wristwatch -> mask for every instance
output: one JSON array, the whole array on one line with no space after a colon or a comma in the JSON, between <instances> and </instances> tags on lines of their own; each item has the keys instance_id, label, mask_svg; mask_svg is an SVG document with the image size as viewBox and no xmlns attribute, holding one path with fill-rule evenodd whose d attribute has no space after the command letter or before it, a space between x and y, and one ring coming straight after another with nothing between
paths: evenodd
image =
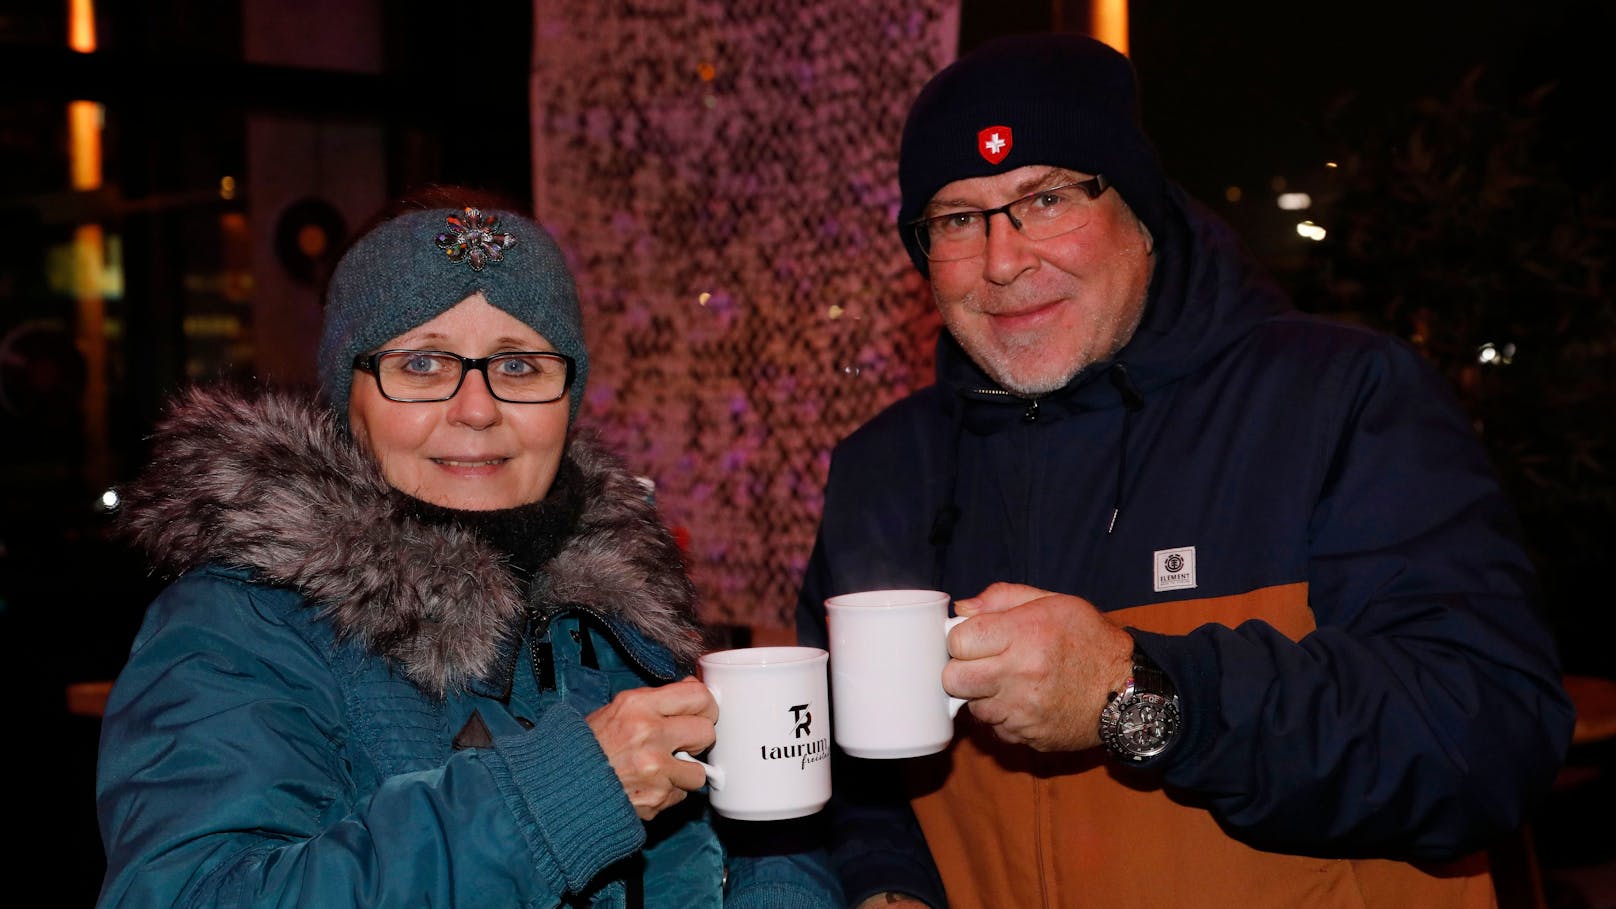
<instances>
[{"instance_id":1,"label":"wristwatch","mask_svg":"<svg viewBox=\"0 0 1616 909\"><path fill-rule=\"evenodd\" d=\"M1136 645L1133 654L1133 671L1122 692L1112 692L1100 715L1099 735L1106 748L1115 758L1128 763L1139 763L1166 752L1179 738L1182 726L1179 699L1175 688L1159 667Z\"/></svg>"}]
</instances>

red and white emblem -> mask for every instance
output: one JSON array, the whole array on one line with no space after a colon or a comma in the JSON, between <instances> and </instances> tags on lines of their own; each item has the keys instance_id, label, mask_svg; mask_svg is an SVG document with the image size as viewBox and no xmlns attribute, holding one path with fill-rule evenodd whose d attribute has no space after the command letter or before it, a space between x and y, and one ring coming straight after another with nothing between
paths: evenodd
<instances>
[{"instance_id":1,"label":"red and white emblem","mask_svg":"<svg viewBox=\"0 0 1616 909\"><path fill-rule=\"evenodd\" d=\"M977 139L977 151L990 163L996 165L1000 163L1007 157L1013 145L1013 137L1011 129L1005 125L987 127L979 131Z\"/></svg>"}]
</instances>

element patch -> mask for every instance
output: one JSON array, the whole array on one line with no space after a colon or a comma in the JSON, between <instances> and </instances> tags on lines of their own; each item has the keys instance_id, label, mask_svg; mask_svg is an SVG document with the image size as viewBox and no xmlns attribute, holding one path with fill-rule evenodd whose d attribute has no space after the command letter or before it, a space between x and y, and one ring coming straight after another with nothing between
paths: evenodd
<instances>
[{"instance_id":1,"label":"element patch","mask_svg":"<svg viewBox=\"0 0 1616 909\"><path fill-rule=\"evenodd\" d=\"M1191 546L1155 551L1153 562L1153 588L1156 592L1196 587L1195 547Z\"/></svg>"}]
</instances>

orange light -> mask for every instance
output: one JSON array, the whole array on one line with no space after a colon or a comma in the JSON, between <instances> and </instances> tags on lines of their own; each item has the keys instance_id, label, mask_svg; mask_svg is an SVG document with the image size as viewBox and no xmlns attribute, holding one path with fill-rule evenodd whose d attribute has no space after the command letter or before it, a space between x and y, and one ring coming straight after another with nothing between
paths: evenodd
<instances>
[{"instance_id":1,"label":"orange light","mask_svg":"<svg viewBox=\"0 0 1616 909\"><path fill-rule=\"evenodd\" d=\"M94 19L94 0L70 0L69 9L69 45L73 50L83 53L89 53L96 50L96 43Z\"/></svg>"},{"instance_id":2,"label":"orange light","mask_svg":"<svg viewBox=\"0 0 1616 909\"><path fill-rule=\"evenodd\" d=\"M100 103L86 101L77 101L69 103L68 114L69 134L70 138L71 184L75 190L91 190L99 188L102 182L102 157L101 134L103 112Z\"/></svg>"},{"instance_id":3,"label":"orange light","mask_svg":"<svg viewBox=\"0 0 1616 909\"><path fill-rule=\"evenodd\" d=\"M101 104L85 101L76 101L69 104L68 115L70 167L72 187L77 190L91 190L100 188L102 179L102 154L101 137L103 114ZM69 0L69 44L73 50L83 53L93 52L96 48L93 0Z\"/></svg>"},{"instance_id":4,"label":"orange light","mask_svg":"<svg viewBox=\"0 0 1616 909\"><path fill-rule=\"evenodd\" d=\"M1093 0L1091 7L1091 31L1094 37L1124 54L1128 54L1128 13L1127 0Z\"/></svg>"}]
</instances>

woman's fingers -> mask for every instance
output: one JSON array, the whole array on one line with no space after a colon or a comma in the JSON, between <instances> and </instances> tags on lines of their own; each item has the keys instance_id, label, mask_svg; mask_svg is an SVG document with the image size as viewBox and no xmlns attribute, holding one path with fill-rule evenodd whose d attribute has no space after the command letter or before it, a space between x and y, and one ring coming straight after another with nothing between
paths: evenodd
<instances>
[{"instance_id":1,"label":"woman's fingers","mask_svg":"<svg viewBox=\"0 0 1616 909\"><path fill-rule=\"evenodd\" d=\"M700 789L706 782L706 776L704 768L697 763L675 759L668 775L671 782L680 791L694 791Z\"/></svg>"},{"instance_id":2,"label":"woman's fingers","mask_svg":"<svg viewBox=\"0 0 1616 909\"><path fill-rule=\"evenodd\" d=\"M710 692L699 681L688 679L657 688L640 688L619 693L609 704L591 713L586 719L640 817L647 820L683 800L687 791L698 789L706 782L702 767L673 757L676 750L694 754L706 750L714 741L714 725L718 710Z\"/></svg>"},{"instance_id":3,"label":"woman's fingers","mask_svg":"<svg viewBox=\"0 0 1616 909\"><path fill-rule=\"evenodd\" d=\"M710 724L717 721L719 708L710 691L699 681L690 676L682 680L655 688L643 688L624 693L651 698L664 716L688 715L705 717Z\"/></svg>"}]
</instances>

